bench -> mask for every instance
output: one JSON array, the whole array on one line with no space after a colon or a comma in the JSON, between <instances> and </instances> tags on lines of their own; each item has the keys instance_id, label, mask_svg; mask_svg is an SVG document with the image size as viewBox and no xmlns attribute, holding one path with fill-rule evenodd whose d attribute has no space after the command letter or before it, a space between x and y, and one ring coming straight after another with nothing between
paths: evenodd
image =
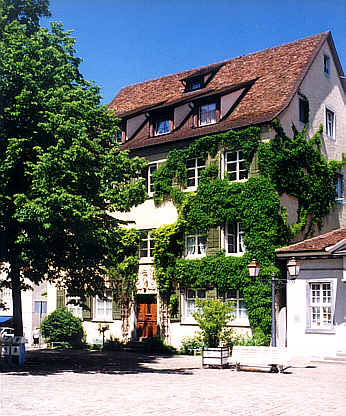
<instances>
[{"instance_id":1,"label":"bench","mask_svg":"<svg viewBox=\"0 0 346 416\"><path fill-rule=\"evenodd\" d=\"M232 355L228 363L235 365L237 371L239 371L241 366L256 367L270 367L270 372L283 372L290 366L287 348L281 347L267 347L245 346L234 346L232 350Z\"/></svg>"}]
</instances>

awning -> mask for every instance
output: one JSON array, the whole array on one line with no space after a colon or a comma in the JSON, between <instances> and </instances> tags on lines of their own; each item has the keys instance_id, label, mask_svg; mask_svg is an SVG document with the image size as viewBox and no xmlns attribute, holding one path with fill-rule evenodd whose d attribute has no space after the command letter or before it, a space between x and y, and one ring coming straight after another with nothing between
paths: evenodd
<instances>
[{"instance_id":1,"label":"awning","mask_svg":"<svg viewBox=\"0 0 346 416\"><path fill-rule=\"evenodd\" d=\"M12 324L12 318L14 317L10 316L0 316L0 326L10 326L8 325Z\"/></svg>"}]
</instances>

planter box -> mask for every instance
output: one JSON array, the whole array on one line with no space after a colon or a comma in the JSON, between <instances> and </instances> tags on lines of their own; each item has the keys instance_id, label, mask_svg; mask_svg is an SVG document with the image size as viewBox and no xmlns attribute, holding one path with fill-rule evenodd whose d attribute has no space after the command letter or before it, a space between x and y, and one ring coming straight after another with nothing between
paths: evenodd
<instances>
[{"instance_id":1,"label":"planter box","mask_svg":"<svg viewBox=\"0 0 346 416\"><path fill-rule=\"evenodd\" d=\"M203 348L202 353L202 365L203 367L208 365L213 366L220 366L222 367L228 365L229 354L229 350L228 347L217 347L215 348Z\"/></svg>"}]
</instances>

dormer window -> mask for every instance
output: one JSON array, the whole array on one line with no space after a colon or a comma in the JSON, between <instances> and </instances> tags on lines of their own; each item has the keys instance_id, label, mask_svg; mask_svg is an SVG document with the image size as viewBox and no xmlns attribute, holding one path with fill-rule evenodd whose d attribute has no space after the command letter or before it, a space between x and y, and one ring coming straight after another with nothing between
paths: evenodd
<instances>
[{"instance_id":1,"label":"dormer window","mask_svg":"<svg viewBox=\"0 0 346 416\"><path fill-rule=\"evenodd\" d=\"M170 120L167 118L163 118L165 119L160 119L156 121L155 132L156 137L158 135L166 134L170 132Z\"/></svg>"},{"instance_id":2,"label":"dormer window","mask_svg":"<svg viewBox=\"0 0 346 416\"><path fill-rule=\"evenodd\" d=\"M328 76L330 76L330 57L328 55L324 55L324 74Z\"/></svg>"},{"instance_id":3,"label":"dormer window","mask_svg":"<svg viewBox=\"0 0 346 416\"><path fill-rule=\"evenodd\" d=\"M173 129L173 124L172 119L169 114L165 113L153 116L152 119L150 126L150 137L162 135L170 133Z\"/></svg>"},{"instance_id":4,"label":"dormer window","mask_svg":"<svg viewBox=\"0 0 346 416\"><path fill-rule=\"evenodd\" d=\"M186 86L186 91L194 91L203 88L203 78L200 76L196 77L195 77L188 80Z\"/></svg>"},{"instance_id":5,"label":"dormer window","mask_svg":"<svg viewBox=\"0 0 346 416\"><path fill-rule=\"evenodd\" d=\"M199 108L198 120L198 124L199 126L203 126L212 124L216 123L217 119L217 107L216 103L208 103L210 104L201 105Z\"/></svg>"}]
</instances>

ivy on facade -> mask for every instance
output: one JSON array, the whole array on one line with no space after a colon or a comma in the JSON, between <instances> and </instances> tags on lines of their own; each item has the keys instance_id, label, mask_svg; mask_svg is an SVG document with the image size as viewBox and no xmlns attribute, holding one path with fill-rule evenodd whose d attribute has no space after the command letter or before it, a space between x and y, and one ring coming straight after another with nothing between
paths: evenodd
<instances>
[{"instance_id":1,"label":"ivy on facade","mask_svg":"<svg viewBox=\"0 0 346 416\"><path fill-rule=\"evenodd\" d=\"M152 232L154 239L154 258L156 278L161 295L173 308L177 301L176 287L204 288L217 287L219 296L231 289L242 290L252 328L259 328L268 335L271 327L271 300L270 281L272 274L279 276L282 272L275 263L275 249L289 243L297 232L304 230L306 235L310 235L316 227L321 227L325 216L330 212L335 200L334 178L343 163L332 161L328 163L321 153L321 129L308 141L306 137L306 130L299 132L294 128L294 138L287 137L277 122L272 124L276 132L275 137L264 142L260 140L260 128L254 127L207 136L197 139L188 147L171 151L167 156L167 160L154 174L154 200L157 205L170 198L177 207L179 216L176 223L160 227ZM235 222L241 223L245 233L244 240L246 251L242 257L226 256L220 248L213 254L200 259L190 260L182 258L185 233L194 233L208 236L210 232ZM250 174L246 182L230 182L226 172L221 178L220 159L223 150L232 151L241 150ZM201 174L196 192L184 192L187 182L187 160L195 157L204 158L207 166ZM298 221L292 226L287 225L287 212L280 204L280 195L285 193L296 197L298 205ZM261 278L253 281L248 277L247 265L254 257L261 265Z\"/></svg>"}]
</instances>

